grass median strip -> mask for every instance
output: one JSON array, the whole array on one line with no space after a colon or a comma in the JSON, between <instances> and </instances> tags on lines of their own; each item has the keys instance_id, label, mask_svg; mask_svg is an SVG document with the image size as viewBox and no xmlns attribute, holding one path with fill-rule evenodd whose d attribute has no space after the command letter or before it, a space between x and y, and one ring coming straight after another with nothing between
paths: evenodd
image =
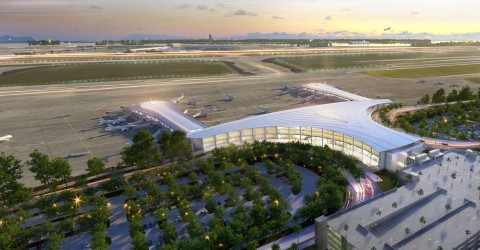
<instances>
[{"instance_id":1,"label":"grass median strip","mask_svg":"<svg viewBox=\"0 0 480 250\"><path fill-rule=\"evenodd\" d=\"M110 63L92 63L48 66L36 68L25 69L9 73L7 72L0 76L0 86L20 86L31 85L54 84L83 82L110 81L165 78L176 77L186 77L234 74L233 70L221 62L202 62L148 62Z\"/></svg>"},{"instance_id":2,"label":"grass median strip","mask_svg":"<svg viewBox=\"0 0 480 250\"><path fill-rule=\"evenodd\" d=\"M458 75L465 74L480 73L480 64L473 64L471 65L445 66L439 67L412 68L408 69L383 70L377 71L373 71L363 72L363 74L374 76L386 77L397 78L407 78L430 77L439 76Z\"/></svg>"}]
</instances>

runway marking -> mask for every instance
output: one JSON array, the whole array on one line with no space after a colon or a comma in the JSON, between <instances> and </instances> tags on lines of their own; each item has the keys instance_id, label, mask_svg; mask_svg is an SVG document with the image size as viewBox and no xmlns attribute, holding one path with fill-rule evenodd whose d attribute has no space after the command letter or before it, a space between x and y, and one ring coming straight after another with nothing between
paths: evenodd
<instances>
[{"instance_id":1,"label":"runway marking","mask_svg":"<svg viewBox=\"0 0 480 250\"><path fill-rule=\"evenodd\" d=\"M67 119L68 118L64 118L65 121L69 126L76 136L77 138L87 150L88 151L90 155L94 156L93 154L87 146L81 139L77 133L73 128L70 123Z\"/></svg>"},{"instance_id":2,"label":"runway marking","mask_svg":"<svg viewBox=\"0 0 480 250\"><path fill-rule=\"evenodd\" d=\"M48 151L51 158L52 158L52 153L50 148L47 142L44 132L39 123L37 118L35 118L35 120L36 124L40 131L42 137L45 143L45 145Z\"/></svg>"}]
</instances>

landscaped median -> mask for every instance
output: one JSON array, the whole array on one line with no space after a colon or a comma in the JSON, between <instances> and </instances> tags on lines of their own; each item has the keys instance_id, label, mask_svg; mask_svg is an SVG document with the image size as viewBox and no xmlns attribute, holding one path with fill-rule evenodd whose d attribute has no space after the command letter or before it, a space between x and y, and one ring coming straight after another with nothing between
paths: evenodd
<instances>
[{"instance_id":1,"label":"landscaped median","mask_svg":"<svg viewBox=\"0 0 480 250\"><path fill-rule=\"evenodd\" d=\"M100 63L69 63L58 65L45 65L41 67L35 67L12 71L7 71L0 75L0 86L21 86L30 85L59 84L112 81L135 80L157 79L162 78L174 78L204 76L210 76L232 74L236 74L232 69L222 62L210 60L173 60L171 61L143 61Z\"/></svg>"}]
</instances>

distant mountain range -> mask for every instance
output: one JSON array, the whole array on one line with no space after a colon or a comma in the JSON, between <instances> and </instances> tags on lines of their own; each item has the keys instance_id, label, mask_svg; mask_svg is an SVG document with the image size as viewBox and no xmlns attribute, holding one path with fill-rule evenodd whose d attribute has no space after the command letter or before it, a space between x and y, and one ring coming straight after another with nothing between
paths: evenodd
<instances>
[{"instance_id":1,"label":"distant mountain range","mask_svg":"<svg viewBox=\"0 0 480 250\"><path fill-rule=\"evenodd\" d=\"M16 36L5 35L0 37L0 43L25 43L31 40L33 40L35 39L29 36L16 37Z\"/></svg>"}]
</instances>

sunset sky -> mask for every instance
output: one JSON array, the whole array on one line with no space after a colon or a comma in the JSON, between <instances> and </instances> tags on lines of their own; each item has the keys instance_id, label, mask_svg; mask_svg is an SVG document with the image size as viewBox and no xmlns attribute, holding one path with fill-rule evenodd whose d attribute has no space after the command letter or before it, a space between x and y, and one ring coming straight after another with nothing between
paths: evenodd
<instances>
[{"instance_id":1,"label":"sunset sky","mask_svg":"<svg viewBox=\"0 0 480 250\"><path fill-rule=\"evenodd\" d=\"M152 0L0 0L0 35L29 35L36 38L69 39L117 39L134 34L151 35L172 35L182 37L206 38L210 33L216 37L236 36L257 32L261 33L284 32L293 34L304 33L320 37L341 37L356 36L373 37L398 36L403 38L411 36L433 36L472 39L478 39L480 32L480 1L476 0L310 0L233 0L227 1L205 0L176 1ZM387 27L392 27L388 32L383 30Z\"/></svg>"}]
</instances>

